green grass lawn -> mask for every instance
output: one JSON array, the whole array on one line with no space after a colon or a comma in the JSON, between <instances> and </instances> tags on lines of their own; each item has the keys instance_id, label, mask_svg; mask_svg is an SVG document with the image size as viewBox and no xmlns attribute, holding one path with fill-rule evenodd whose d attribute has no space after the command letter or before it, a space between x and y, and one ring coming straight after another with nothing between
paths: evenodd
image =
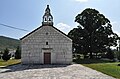
<instances>
[{"instance_id":1,"label":"green grass lawn","mask_svg":"<svg viewBox=\"0 0 120 79\"><path fill-rule=\"evenodd\" d=\"M85 60L80 60L74 61L83 65L91 68L101 72L114 77L118 79L120 79L120 66L116 66L119 64L120 64L120 62L112 62L100 60L94 59L83 59Z\"/></svg>"},{"instance_id":2,"label":"green grass lawn","mask_svg":"<svg viewBox=\"0 0 120 79\"><path fill-rule=\"evenodd\" d=\"M11 59L7 61L2 61L4 60L0 59L0 66L3 67L1 66L5 67L16 64L20 63L22 61L19 59Z\"/></svg>"}]
</instances>

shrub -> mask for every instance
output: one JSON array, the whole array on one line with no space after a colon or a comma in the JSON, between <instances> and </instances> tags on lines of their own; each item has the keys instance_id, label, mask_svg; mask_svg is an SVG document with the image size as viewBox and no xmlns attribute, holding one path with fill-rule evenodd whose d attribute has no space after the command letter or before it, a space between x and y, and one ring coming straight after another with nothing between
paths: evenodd
<instances>
[{"instance_id":1,"label":"shrub","mask_svg":"<svg viewBox=\"0 0 120 79\"><path fill-rule=\"evenodd\" d=\"M120 66L120 64L117 65Z\"/></svg>"}]
</instances>

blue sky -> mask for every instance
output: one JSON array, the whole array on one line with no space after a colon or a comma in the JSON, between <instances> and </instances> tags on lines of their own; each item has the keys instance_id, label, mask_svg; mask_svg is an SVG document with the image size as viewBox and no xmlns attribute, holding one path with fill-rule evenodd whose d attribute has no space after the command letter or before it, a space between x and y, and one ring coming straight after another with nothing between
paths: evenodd
<instances>
[{"instance_id":1,"label":"blue sky","mask_svg":"<svg viewBox=\"0 0 120 79\"><path fill-rule=\"evenodd\" d=\"M45 9L47 4L50 5L51 12L53 16L54 20L54 26L56 27L67 34L69 31L77 26L77 23L74 22L75 16L79 13L81 13L84 9L88 8L92 8L97 10L101 13L105 15L111 22L112 23L114 32L118 34L120 37L120 9L120 4L119 6L120 0L0 0L0 23L10 25L15 27L25 29L29 31L25 32L27 31L23 31L17 30L0 25L0 36L5 36L18 39L22 37L33 30L40 26L41 26L42 18Z\"/></svg>"}]
</instances>

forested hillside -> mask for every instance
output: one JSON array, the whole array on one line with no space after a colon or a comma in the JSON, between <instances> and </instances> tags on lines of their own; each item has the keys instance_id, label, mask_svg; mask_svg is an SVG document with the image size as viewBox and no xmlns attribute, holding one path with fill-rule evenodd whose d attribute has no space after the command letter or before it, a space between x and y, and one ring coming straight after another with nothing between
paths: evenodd
<instances>
[{"instance_id":1,"label":"forested hillside","mask_svg":"<svg viewBox=\"0 0 120 79\"><path fill-rule=\"evenodd\" d=\"M10 38L8 37L0 36L0 51L2 51L6 48L12 49L16 49L18 45L19 46L20 45L20 41L17 39Z\"/></svg>"}]
</instances>

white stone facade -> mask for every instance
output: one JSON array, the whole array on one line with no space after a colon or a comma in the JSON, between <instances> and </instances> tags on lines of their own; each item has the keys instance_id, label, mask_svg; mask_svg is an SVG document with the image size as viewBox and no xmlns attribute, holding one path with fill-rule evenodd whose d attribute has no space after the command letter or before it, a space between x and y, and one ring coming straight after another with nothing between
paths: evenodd
<instances>
[{"instance_id":1,"label":"white stone facade","mask_svg":"<svg viewBox=\"0 0 120 79\"><path fill-rule=\"evenodd\" d=\"M53 18L50 12L50 9L48 4L47 7L45 11L45 13L43 17L43 19L42 26L38 28L22 38L21 39L21 44L22 52L21 59L23 64L71 64L72 60L72 41L69 37L59 30L53 26Z\"/></svg>"},{"instance_id":2,"label":"white stone facade","mask_svg":"<svg viewBox=\"0 0 120 79\"><path fill-rule=\"evenodd\" d=\"M21 39L22 57L21 55L21 58L22 64L44 64L44 52L50 52L51 54L51 60L50 64L71 64L72 60L72 40L63 33L54 27L52 26L40 26L40 27L29 34ZM47 45L46 46L46 41L49 44Z\"/></svg>"}]
</instances>

